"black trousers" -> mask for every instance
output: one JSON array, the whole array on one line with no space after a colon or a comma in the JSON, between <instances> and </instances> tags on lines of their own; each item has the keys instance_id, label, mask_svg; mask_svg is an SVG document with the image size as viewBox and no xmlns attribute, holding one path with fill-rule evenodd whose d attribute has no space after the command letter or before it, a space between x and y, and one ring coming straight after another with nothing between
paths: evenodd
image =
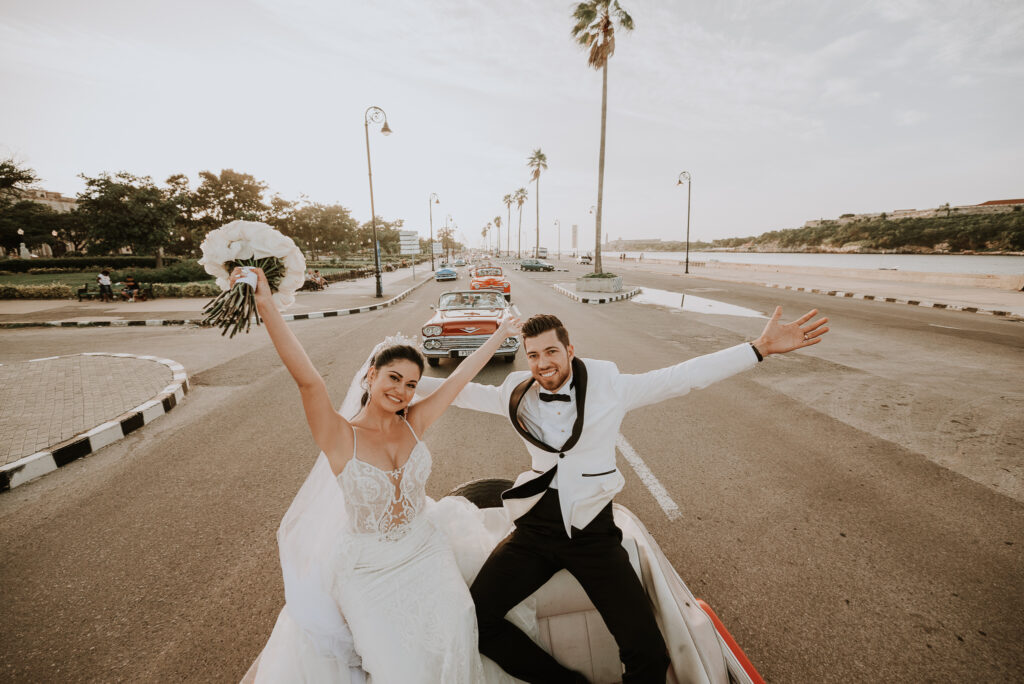
<instances>
[{"instance_id":1,"label":"black trousers","mask_svg":"<svg viewBox=\"0 0 1024 684\"><path fill-rule=\"evenodd\" d=\"M566 535L561 516L557 490L549 489L531 511L517 520L515 530L497 546L481 569L471 588L478 618L480 651L496 662L509 674L531 683L557 683L574 681L575 674L560 664L505 618L508 611L535 591L560 569L567 569L580 583L604 620L619 647L621 661L625 664L624 684L647 683L664 684L670 662L664 640L657 626L649 601L621 543L623 532L614 524L611 503L583 530L574 529L571 539Z\"/></svg>"}]
</instances>

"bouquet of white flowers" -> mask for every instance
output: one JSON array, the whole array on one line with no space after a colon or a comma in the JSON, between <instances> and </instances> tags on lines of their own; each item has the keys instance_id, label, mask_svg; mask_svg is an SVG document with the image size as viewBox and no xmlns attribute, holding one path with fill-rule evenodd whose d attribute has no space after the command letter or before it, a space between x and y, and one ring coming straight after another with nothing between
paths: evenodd
<instances>
[{"instance_id":1,"label":"bouquet of white flowers","mask_svg":"<svg viewBox=\"0 0 1024 684\"><path fill-rule=\"evenodd\" d=\"M291 239L265 223L236 220L208 233L201 246L203 255L199 262L209 274L215 276L217 284L224 291L204 307L204 323L221 328L223 334L230 332L230 338L243 329L248 333L253 317L260 325L260 320L256 309L254 284L240 279L233 288L229 287L230 272L237 266L252 266L261 268L267 277L275 303L281 311L295 302L294 292L303 284L305 277L305 259L300 250Z\"/></svg>"}]
</instances>

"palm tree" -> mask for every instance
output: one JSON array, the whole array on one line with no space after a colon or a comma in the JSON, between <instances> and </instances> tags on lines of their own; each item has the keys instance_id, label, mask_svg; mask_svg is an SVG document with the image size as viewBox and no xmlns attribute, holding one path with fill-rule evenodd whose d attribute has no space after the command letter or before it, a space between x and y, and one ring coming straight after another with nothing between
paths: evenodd
<instances>
[{"instance_id":1,"label":"palm tree","mask_svg":"<svg viewBox=\"0 0 1024 684\"><path fill-rule=\"evenodd\" d=\"M517 247L517 258L521 258L521 233L522 211L522 207L528 196L526 188L519 188L514 192L514 197L519 213Z\"/></svg>"},{"instance_id":2,"label":"palm tree","mask_svg":"<svg viewBox=\"0 0 1024 684\"><path fill-rule=\"evenodd\" d=\"M531 177L535 182L536 227L536 232L535 253L534 258L538 258L539 254L539 179L542 171L548 168L546 156L540 148L536 148L528 159L527 166L533 170Z\"/></svg>"},{"instance_id":3,"label":"palm tree","mask_svg":"<svg viewBox=\"0 0 1024 684\"><path fill-rule=\"evenodd\" d=\"M497 230L497 256L500 257L501 255L500 229L501 225L501 220L500 216L496 216L493 220L493 224Z\"/></svg>"},{"instance_id":4,"label":"palm tree","mask_svg":"<svg viewBox=\"0 0 1024 684\"><path fill-rule=\"evenodd\" d=\"M591 0L577 4L573 12L574 25L571 34L582 47L589 49L588 66L602 70L602 92L600 144L598 178L598 188L595 224L595 256L594 263L595 273L602 273L601 242L601 234L603 195L603 181L605 157L608 65L609 58L614 54L616 23L622 30L633 31L634 23L630 16L619 4L618 0Z\"/></svg>"},{"instance_id":5,"label":"palm tree","mask_svg":"<svg viewBox=\"0 0 1024 684\"><path fill-rule=\"evenodd\" d=\"M503 202L506 206L508 210L508 219L506 223L506 245L509 252L511 252L510 241L510 237L511 211L511 207L515 200L514 199L513 194L506 194L503 198Z\"/></svg>"},{"instance_id":6,"label":"palm tree","mask_svg":"<svg viewBox=\"0 0 1024 684\"><path fill-rule=\"evenodd\" d=\"M482 237L484 238L486 246L484 250L489 251L489 245L488 234L492 224L488 223L482 230Z\"/></svg>"}]
</instances>

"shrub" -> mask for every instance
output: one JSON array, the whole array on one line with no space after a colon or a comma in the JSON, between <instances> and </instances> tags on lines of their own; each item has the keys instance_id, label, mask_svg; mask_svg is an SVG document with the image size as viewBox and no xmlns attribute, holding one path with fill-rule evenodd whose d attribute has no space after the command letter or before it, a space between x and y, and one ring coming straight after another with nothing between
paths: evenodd
<instances>
[{"instance_id":1,"label":"shrub","mask_svg":"<svg viewBox=\"0 0 1024 684\"><path fill-rule=\"evenodd\" d=\"M94 269L99 270L106 269L155 268L155 257L149 256L98 256L26 259L16 258L0 259L0 269L21 273L25 273L32 269L43 268L62 268L68 271L78 271ZM165 266L177 262L178 257L164 257Z\"/></svg>"},{"instance_id":2,"label":"shrub","mask_svg":"<svg viewBox=\"0 0 1024 684\"><path fill-rule=\"evenodd\" d=\"M610 272L603 272L601 273L588 273L581 277L590 278L614 278L618 275Z\"/></svg>"},{"instance_id":3,"label":"shrub","mask_svg":"<svg viewBox=\"0 0 1024 684\"><path fill-rule=\"evenodd\" d=\"M213 276L209 275L195 259L176 263L161 269L128 269L116 271L111 274L112 279L116 281L122 281L130 274L137 282L152 283L185 283L209 280L213 280Z\"/></svg>"},{"instance_id":4,"label":"shrub","mask_svg":"<svg viewBox=\"0 0 1024 684\"><path fill-rule=\"evenodd\" d=\"M0 285L0 299L69 299L74 298L75 294L71 286L59 282L45 285Z\"/></svg>"},{"instance_id":5,"label":"shrub","mask_svg":"<svg viewBox=\"0 0 1024 684\"><path fill-rule=\"evenodd\" d=\"M46 268L34 268L28 269L27 273L31 275L42 274L61 274L73 272L66 268L52 267L53 268L48 267Z\"/></svg>"},{"instance_id":6,"label":"shrub","mask_svg":"<svg viewBox=\"0 0 1024 684\"><path fill-rule=\"evenodd\" d=\"M159 297L214 297L221 293L220 288L213 282L192 282L183 284L175 283L168 284L162 283L154 283L153 288L154 296Z\"/></svg>"}]
</instances>

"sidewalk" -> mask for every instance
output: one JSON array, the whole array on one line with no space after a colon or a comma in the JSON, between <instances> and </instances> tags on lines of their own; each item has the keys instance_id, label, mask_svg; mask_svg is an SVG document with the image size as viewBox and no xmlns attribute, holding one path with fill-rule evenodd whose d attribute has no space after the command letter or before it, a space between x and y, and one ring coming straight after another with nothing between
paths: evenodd
<instances>
[{"instance_id":1,"label":"sidewalk","mask_svg":"<svg viewBox=\"0 0 1024 684\"><path fill-rule=\"evenodd\" d=\"M103 303L94 301L54 300L0 300L0 327L18 327L24 325L44 325L55 322L70 324L105 323L112 325L122 325L133 322L139 326L148 322L153 325L197 323L203 317L202 310L210 298L160 298L142 302L125 302ZM429 267L420 265L416 269L416 281L412 280L412 268L382 273L383 299L375 297L376 287L374 277L338 282L319 292L296 292L296 303L285 313L299 315L322 311L367 307L386 301L433 276Z\"/></svg>"},{"instance_id":2,"label":"sidewalk","mask_svg":"<svg viewBox=\"0 0 1024 684\"><path fill-rule=\"evenodd\" d=\"M901 273L906 280L890 280L891 272L858 271L852 276L850 270L844 270L842 274L832 275L821 269L804 273L779 272L767 265L759 268L733 267L723 261L711 266L697 266L691 262L689 276L684 275L682 266L676 264L621 261L613 259L605 261L605 268L627 276L631 272L644 272L743 283L858 298L866 298L884 301L888 299L902 304L915 303L920 306L955 309L1024 319L1024 292L983 287L975 287L946 282L938 274ZM933 282L917 281L918 276L922 281L926 277ZM957 280L956 275L947 280Z\"/></svg>"}]
</instances>

